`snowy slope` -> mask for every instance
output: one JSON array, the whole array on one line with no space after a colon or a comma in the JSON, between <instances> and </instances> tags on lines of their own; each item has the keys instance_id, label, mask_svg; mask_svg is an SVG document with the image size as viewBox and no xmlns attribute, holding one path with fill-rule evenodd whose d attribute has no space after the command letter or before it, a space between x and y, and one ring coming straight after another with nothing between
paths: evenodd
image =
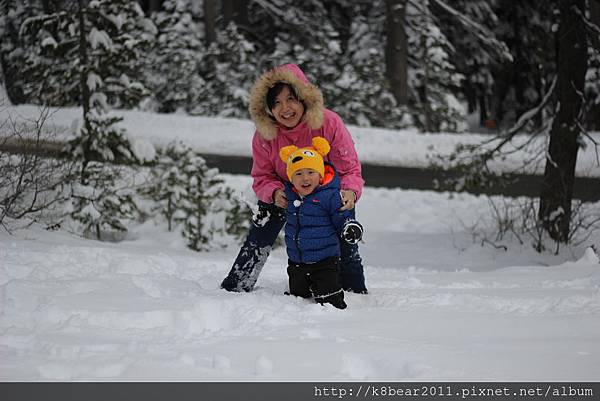
<instances>
[{"instance_id":1,"label":"snowy slope","mask_svg":"<svg viewBox=\"0 0 600 401\"><path fill-rule=\"evenodd\" d=\"M37 380L300 381L358 380L403 381L451 380L462 381L495 380L533 381L538 380L594 381L600 377L600 261L586 245L600 240L600 235L562 255L537 254L528 246L513 245L506 252L474 243L463 228L477 221L486 208L486 199L470 195L366 188L357 216L366 227L365 243L361 245L370 295L347 294L348 309L343 311L286 296L285 249L274 250L253 293L228 293L217 288L237 253L236 246L199 254L184 248L181 238L150 222L133 229L126 242L104 243L79 238L65 232L49 232L35 227L10 234L0 230L0 380ZM248 191L249 177L227 176L228 182L240 191Z\"/></svg>"}]
</instances>

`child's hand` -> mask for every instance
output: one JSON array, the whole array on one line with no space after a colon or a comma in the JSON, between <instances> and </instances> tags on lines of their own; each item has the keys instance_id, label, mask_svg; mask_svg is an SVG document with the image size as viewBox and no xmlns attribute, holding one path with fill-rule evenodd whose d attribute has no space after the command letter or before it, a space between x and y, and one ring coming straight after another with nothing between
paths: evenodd
<instances>
[{"instance_id":1,"label":"child's hand","mask_svg":"<svg viewBox=\"0 0 600 401\"><path fill-rule=\"evenodd\" d=\"M342 230L342 238L347 242L351 244L355 244L359 242L362 238L363 234L363 229L361 224L354 220L348 220L345 224Z\"/></svg>"},{"instance_id":2,"label":"child's hand","mask_svg":"<svg viewBox=\"0 0 600 401\"><path fill-rule=\"evenodd\" d=\"M285 209L287 208L287 199L285 195L285 192L281 189L276 189L273 195L274 203L274 204L279 207Z\"/></svg>"},{"instance_id":3,"label":"child's hand","mask_svg":"<svg viewBox=\"0 0 600 401\"><path fill-rule=\"evenodd\" d=\"M347 210L351 210L354 208L356 200L356 194L354 191L350 190L340 190L340 194L342 198L342 207L338 210L342 211Z\"/></svg>"}]
</instances>

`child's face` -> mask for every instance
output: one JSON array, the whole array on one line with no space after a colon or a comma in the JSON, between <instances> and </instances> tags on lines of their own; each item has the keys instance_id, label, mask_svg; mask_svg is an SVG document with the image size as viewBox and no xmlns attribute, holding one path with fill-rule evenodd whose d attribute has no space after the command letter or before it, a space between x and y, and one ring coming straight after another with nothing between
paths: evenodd
<instances>
[{"instance_id":1,"label":"child's face","mask_svg":"<svg viewBox=\"0 0 600 401\"><path fill-rule=\"evenodd\" d=\"M292 174L291 181L293 185L298 192L301 196L305 196L313 192L315 188L319 185L320 179L320 174L315 170L308 168L303 168L296 171Z\"/></svg>"}]
</instances>

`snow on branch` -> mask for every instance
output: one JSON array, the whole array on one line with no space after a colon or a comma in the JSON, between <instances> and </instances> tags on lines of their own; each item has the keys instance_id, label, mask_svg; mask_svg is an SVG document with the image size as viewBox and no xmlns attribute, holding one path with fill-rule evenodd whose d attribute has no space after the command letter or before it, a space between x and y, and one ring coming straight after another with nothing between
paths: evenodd
<instances>
[{"instance_id":1,"label":"snow on branch","mask_svg":"<svg viewBox=\"0 0 600 401\"><path fill-rule=\"evenodd\" d=\"M487 45L497 54L499 58L510 61L514 60L510 52L505 43L494 39L494 34L487 28L469 18L441 0L432 0L438 5L462 23L464 27L470 29L481 42Z\"/></svg>"},{"instance_id":2,"label":"snow on branch","mask_svg":"<svg viewBox=\"0 0 600 401\"><path fill-rule=\"evenodd\" d=\"M93 27L90 32L88 36L88 40L94 50L102 46L107 50L112 50L113 46L113 43L108 34L103 30L99 30Z\"/></svg>"},{"instance_id":3,"label":"snow on branch","mask_svg":"<svg viewBox=\"0 0 600 401\"><path fill-rule=\"evenodd\" d=\"M255 0L253 1L264 9L264 10L291 25L298 26L303 25L295 18L290 18L290 15L286 11L282 11L282 8L277 6L273 1ZM288 11L292 12L295 10L290 10Z\"/></svg>"},{"instance_id":4,"label":"snow on branch","mask_svg":"<svg viewBox=\"0 0 600 401\"><path fill-rule=\"evenodd\" d=\"M53 23L59 20L67 15L67 13L63 11L51 14L31 17L26 18L22 24L19 30L19 36L23 36L29 32L29 29L32 29L32 31L36 31L40 29L40 27L45 25L48 23Z\"/></svg>"}]
</instances>

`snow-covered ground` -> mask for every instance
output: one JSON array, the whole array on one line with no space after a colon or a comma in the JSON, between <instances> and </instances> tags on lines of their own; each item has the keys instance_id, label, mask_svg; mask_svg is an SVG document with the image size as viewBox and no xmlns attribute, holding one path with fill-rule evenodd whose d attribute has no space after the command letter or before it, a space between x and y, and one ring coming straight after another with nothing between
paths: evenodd
<instances>
[{"instance_id":1,"label":"snow-covered ground","mask_svg":"<svg viewBox=\"0 0 600 401\"><path fill-rule=\"evenodd\" d=\"M597 256L585 246L600 240L600 235L559 256L535 253L529 246L510 245L508 252L474 243L465 227L474 224L486 208L487 200L471 195L367 188L357 213L366 228L365 242L361 245L370 295L347 294L348 309L344 311L283 295L287 285L285 249L274 250L253 293L228 293L218 288L237 253L236 246L198 254L185 248L179 235L166 233L165 227L151 222L133 229L127 240L117 244L82 239L65 232L49 232L36 227L8 234L0 230L0 379L8 380L326 381L331 380L423 381L536 380L593 381L600 377L600 267ZM227 176L227 181L234 187L247 190L250 180L244 176Z\"/></svg>"},{"instance_id":2,"label":"snow-covered ground","mask_svg":"<svg viewBox=\"0 0 600 401\"><path fill-rule=\"evenodd\" d=\"M270 257L253 293L227 293L218 287L239 250L235 245L200 254L186 249L179 234L167 233L164 225L150 221L133 228L125 240L116 244L83 239L65 231L47 231L35 225L9 234L0 228L0 380L171 381L536 381L597 381L600 375L600 262L589 245L600 245L600 233L558 255L536 253L529 244L510 243L507 251L474 241L470 228L489 214L487 198L474 195L366 188L356 211L367 232L361 247L370 294L347 294L348 309L342 311L282 294L287 288L285 249L277 248ZM184 132L186 141L211 153L243 154L249 150L251 125L248 121L175 116L156 116L131 113L125 123L131 132L153 142L167 142ZM362 159L379 160L392 157L422 160L428 141L444 143L446 136L402 132L408 140L393 139L393 132L353 129ZM240 192L249 193L250 177L228 175L225 180ZM600 203L586 205L590 213L600 214Z\"/></svg>"}]
</instances>

